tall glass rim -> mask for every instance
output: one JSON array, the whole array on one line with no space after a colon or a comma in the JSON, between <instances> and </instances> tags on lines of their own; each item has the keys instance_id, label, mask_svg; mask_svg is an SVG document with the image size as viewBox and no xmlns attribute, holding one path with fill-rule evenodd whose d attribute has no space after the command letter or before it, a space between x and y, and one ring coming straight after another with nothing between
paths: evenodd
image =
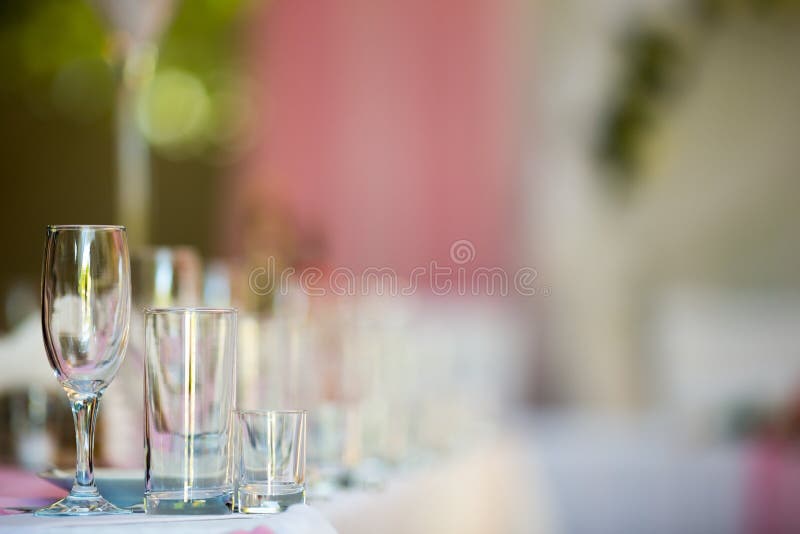
<instances>
[{"instance_id":1,"label":"tall glass rim","mask_svg":"<svg viewBox=\"0 0 800 534\"><path fill-rule=\"evenodd\" d=\"M47 231L77 230L108 231L117 231L126 232L126 227L122 225L93 225L71 224L67 224L63 225L47 225Z\"/></svg>"},{"instance_id":2,"label":"tall glass rim","mask_svg":"<svg viewBox=\"0 0 800 534\"><path fill-rule=\"evenodd\" d=\"M206 315L237 315L238 309L231 307L218 307L196 306L171 306L167 307L147 306L144 310L145 315L151 316L156 315L163 315L172 314L179 315L196 313Z\"/></svg>"}]
</instances>

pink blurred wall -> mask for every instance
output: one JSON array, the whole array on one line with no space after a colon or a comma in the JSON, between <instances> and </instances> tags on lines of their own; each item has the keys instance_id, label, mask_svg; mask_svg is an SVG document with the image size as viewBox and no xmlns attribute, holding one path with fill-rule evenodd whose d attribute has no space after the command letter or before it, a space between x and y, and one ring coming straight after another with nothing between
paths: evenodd
<instances>
[{"instance_id":1,"label":"pink blurred wall","mask_svg":"<svg viewBox=\"0 0 800 534\"><path fill-rule=\"evenodd\" d=\"M352 267L390 266L403 272L433 260L448 263L451 242L468 238L477 248L476 265L505 265L511 253L515 179L514 130L509 30L510 4L501 0L346 0L342 1L286 0L270 3L254 23L249 45L254 97L252 147L237 177L230 201L229 231L225 246L230 253L241 253L245 221L278 213L289 214L300 241L316 238L324 243L321 261L327 265Z\"/></svg>"}]
</instances>

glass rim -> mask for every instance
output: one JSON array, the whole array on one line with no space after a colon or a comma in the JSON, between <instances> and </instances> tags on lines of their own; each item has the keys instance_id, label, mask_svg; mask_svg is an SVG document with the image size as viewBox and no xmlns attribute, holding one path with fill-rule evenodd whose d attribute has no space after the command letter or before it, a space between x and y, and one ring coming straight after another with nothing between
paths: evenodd
<instances>
[{"instance_id":1,"label":"glass rim","mask_svg":"<svg viewBox=\"0 0 800 534\"><path fill-rule=\"evenodd\" d=\"M240 409L238 408L233 411L238 415L254 415L258 416L279 415L301 415L305 416L308 414L308 410L302 409L271 410L265 409Z\"/></svg>"},{"instance_id":2,"label":"glass rim","mask_svg":"<svg viewBox=\"0 0 800 534\"><path fill-rule=\"evenodd\" d=\"M222 315L238 313L238 309L231 307L218 307L196 306L169 306L165 307L153 306L146 306L144 309L144 313L148 315L154 315L174 313L175 314L198 313L211 315L215 314Z\"/></svg>"},{"instance_id":3,"label":"glass rim","mask_svg":"<svg viewBox=\"0 0 800 534\"><path fill-rule=\"evenodd\" d=\"M107 225L85 224L54 224L56 225L51 224L46 227L49 231L58 230L111 230L126 231L126 227L122 225Z\"/></svg>"}]
</instances>

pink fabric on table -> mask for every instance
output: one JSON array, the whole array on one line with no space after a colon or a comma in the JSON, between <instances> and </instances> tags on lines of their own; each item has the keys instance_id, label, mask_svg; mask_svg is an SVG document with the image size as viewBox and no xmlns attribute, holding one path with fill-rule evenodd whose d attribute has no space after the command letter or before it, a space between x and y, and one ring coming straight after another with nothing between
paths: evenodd
<instances>
[{"instance_id":1,"label":"pink fabric on table","mask_svg":"<svg viewBox=\"0 0 800 534\"><path fill-rule=\"evenodd\" d=\"M15 507L28 507L43 506L63 497L67 492L38 477L34 474L17 468L6 466L0 466L0 515L7 515L15 512L7 509Z\"/></svg>"}]
</instances>

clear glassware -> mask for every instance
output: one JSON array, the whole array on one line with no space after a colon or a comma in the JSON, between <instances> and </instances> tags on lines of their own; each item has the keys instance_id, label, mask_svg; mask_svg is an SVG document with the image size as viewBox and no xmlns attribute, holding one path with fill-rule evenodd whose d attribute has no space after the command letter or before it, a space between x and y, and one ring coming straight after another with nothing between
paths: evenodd
<instances>
[{"instance_id":1,"label":"clear glassware","mask_svg":"<svg viewBox=\"0 0 800 534\"><path fill-rule=\"evenodd\" d=\"M195 306L201 304L202 261L199 255L192 247L155 247L131 248L132 307L129 340L126 357L115 380L115 387L104 396L104 410L101 416L101 438L103 442L103 459L115 467L144 470L144 458L141 452L144 439L144 406L142 402L142 379L144 372L145 321L144 309L150 307Z\"/></svg>"},{"instance_id":2,"label":"clear glassware","mask_svg":"<svg viewBox=\"0 0 800 534\"><path fill-rule=\"evenodd\" d=\"M237 494L236 501L239 513L275 513L285 510L291 505L305 502L305 474L307 430L307 411L272 411L238 410L237 448Z\"/></svg>"},{"instance_id":3,"label":"clear glassware","mask_svg":"<svg viewBox=\"0 0 800 534\"><path fill-rule=\"evenodd\" d=\"M314 500L330 498L339 488L346 485L352 466L348 464L348 447L354 438L354 417L358 415L353 406L337 401L316 404L308 417L308 452L307 493Z\"/></svg>"},{"instance_id":4,"label":"clear glassware","mask_svg":"<svg viewBox=\"0 0 800 534\"><path fill-rule=\"evenodd\" d=\"M175 307L146 309L145 317L145 511L150 514L229 514L233 488L233 477L230 451L232 420L235 407L237 312L230 308Z\"/></svg>"},{"instance_id":5,"label":"clear glassware","mask_svg":"<svg viewBox=\"0 0 800 534\"><path fill-rule=\"evenodd\" d=\"M100 495L94 481L93 466L94 435L99 399L116 374L123 360L128 339L131 292L129 258L125 228L120 226L69 225L48 227L42 275L42 325L47 356L57 378L67 393L72 409L76 434L77 464L75 480L69 496L34 513L40 516L86 515L131 513L112 504Z\"/></svg>"}]
</instances>

